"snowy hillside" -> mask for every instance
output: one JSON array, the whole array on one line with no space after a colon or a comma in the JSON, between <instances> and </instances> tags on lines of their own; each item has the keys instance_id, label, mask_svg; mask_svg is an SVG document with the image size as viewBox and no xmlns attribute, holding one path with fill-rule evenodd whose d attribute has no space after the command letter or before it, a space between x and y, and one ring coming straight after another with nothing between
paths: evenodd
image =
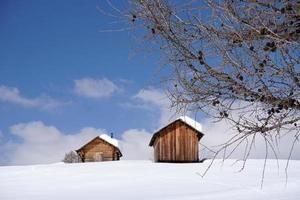
<instances>
[{"instance_id":1,"label":"snowy hillside","mask_svg":"<svg viewBox=\"0 0 300 200\"><path fill-rule=\"evenodd\" d=\"M260 199L270 199L274 200L279 199L299 199L300 193L300 161L290 161L288 184L286 188L285 183L285 176L284 171L285 161L279 161L280 167L279 173L277 168L276 161L272 160L268 161L267 170L265 176L264 188L260 190L260 185L263 162L262 160L249 160L245 170L241 172L237 172L241 164L232 165L235 161L229 160L222 164L218 159L207 175L203 179L200 175L205 169L208 166L209 162L193 164L179 164L153 163L150 161L122 161L95 163L67 164L61 163L46 165L14 166L0 167L0 200L14 199L31 200L90 200L95 199L99 200L122 199L141 199L145 200L156 199L166 199L173 200L182 199L186 200L211 199L217 200L222 199L238 200L247 199L251 200Z\"/></svg>"}]
</instances>

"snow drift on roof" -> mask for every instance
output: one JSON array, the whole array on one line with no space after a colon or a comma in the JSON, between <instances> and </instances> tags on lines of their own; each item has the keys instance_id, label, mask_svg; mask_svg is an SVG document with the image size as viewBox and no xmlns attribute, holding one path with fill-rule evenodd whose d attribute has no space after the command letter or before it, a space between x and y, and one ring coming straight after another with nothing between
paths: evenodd
<instances>
[{"instance_id":1,"label":"snow drift on roof","mask_svg":"<svg viewBox=\"0 0 300 200\"><path fill-rule=\"evenodd\" d=\"M177 119L177 120L179 119L186 123L187 124L195 129L200 132L202 131L202 127L200 123L187 116L182 116Z\"/></svg>"},{"instance_id":2,"label":"snow drift on roof","mask_svg":"<svg viewBox=\"0 0 300 200\"><path fill-rule=\"evenodd\" d=\"M115 139L110 137L111 136L105 135L107 134L103 134L99 136L100 138L111 144L116 147L120 147L118 145L118 140Z\"/></svg>"},{"instance_id":3,"label":"snow drift on roof","mask_svg":"<svg viewBox=\"0 0 300 200\"><path fill-rule=\"evenodd\" d=\"M170 124L171 124L176 121L179 120L180 120L187 124L196 130L200 132L202 132L202 125L198 122L187 116L182 116L180 117L179 117L172 121L162 127L161 127L153 132L155 133L159 132L159 131Z\"/></svg>"}]
</instances>

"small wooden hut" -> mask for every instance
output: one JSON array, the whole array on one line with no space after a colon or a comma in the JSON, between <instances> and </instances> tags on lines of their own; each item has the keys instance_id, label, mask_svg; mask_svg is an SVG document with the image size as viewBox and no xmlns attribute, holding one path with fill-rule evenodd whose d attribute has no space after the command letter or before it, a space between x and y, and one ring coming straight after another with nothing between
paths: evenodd
<instances>
[{"instance_id":1,"label":"small wooden hut","mask_svg":"<svg viewBox=\"0 0 300 200\"><path fill-rule=\"evenodd\" d=\"M157 131L153 136L148 146L154 146L154 158L155 162L199 162L199 147L198 143L204 134L201 131L201 125L197 122L187 116L183 116Z\"/></svg>"},{"instance_id":2,"label":"small wooden hut","mask_svg":"<svg viewBox=\"0 0 300 200\"><path fill-rule=\"evenodd\" d=\"M80 157L83 163L84 162L91 162L110 161L119 160L122 155L120 150L118 147L118 142L117 140L112 138L105 134L96 137L76 151Z\"/></svg>"}]
</instances>

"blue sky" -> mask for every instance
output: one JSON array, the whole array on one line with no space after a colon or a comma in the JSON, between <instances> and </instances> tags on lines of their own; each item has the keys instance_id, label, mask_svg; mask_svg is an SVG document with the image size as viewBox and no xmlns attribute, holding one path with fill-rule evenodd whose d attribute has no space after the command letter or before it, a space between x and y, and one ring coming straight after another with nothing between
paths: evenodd
<instances>
[{"instance_id":1,"label":"blue sky","mask_svg":"<svg viewBox=\"0 0 300 200\"><path fill-rule=\"evenodd\" d=\"M161 90L157 73L158 68L157 55L137 53L135 49L139 44L135 42L128 32L100 32L111 27L113 19L100 13L97 9L97 5L105 10L109 10L108 5L103 1L92 0L88 1L80 0L65 1L55 0L29 1L0 1L0 133L0 144L12 143L18 145L22 144L27 140L16 133L12 134L12 126L22 123L41 122L45 126L54 126L63 134L69 134L76 133L84 127L91 127L105 129L107 133L114 132L115 137L120 138L124 131L131 129L147 130L151 131L158 127L161 116L160 103L148 101L140 92L144 90L155 92L159 95L163 94ZM124 9L124 4L116 4ZM126 23L119 25L125 27ZM12 150L9 146L7 151Z\"/></svg>"},{"instance_id":2,"label":"blue sky","mask_svg":"<svg viewBox=\"0 0 300 200\"><path fill-rule=\"evenodd\" d=\"M155 113L148 114L138 109L121 106L131 101L130 97L142 89L151 86L159 87L159 79L155 74L158 68L154 56L137 55L132 44L132 39L127 32L112 32L104 33L98 31L107 28L113 19L99 13L96 7L101 5L105 10L107 5L100 1L85 1L81 0L71 1L1 1L0 42L0 85L17 88L22 96L31 99L43 95L67 104L50 110L26 107L10 102L0 102L0 108L1 116L0 129L5 133L12 124L35 120L41 120L47 123L52 124L67 132L77 130L81 127L86 126L102 127L117 134L131 127L140 128L152 128L148 118L155 118ZM93 79L101 79L105 78L113 82L120 90L109 97L103 98L90 98L74 94L74 81L87 77Z\"/></svg>"}]
</instances>

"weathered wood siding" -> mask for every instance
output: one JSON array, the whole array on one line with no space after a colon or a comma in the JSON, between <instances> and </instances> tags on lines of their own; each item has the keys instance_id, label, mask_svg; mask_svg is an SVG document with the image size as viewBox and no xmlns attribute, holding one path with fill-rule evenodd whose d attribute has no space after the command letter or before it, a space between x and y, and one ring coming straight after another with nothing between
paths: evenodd
<instances>
[{"instance_id":1,"label":"weathered wood siding","mask_svg":"<svg viewBox=\"0 0 300 200\"><path fill-rule=\"evenodd\" d=\"M113 146L109 144L101 139L97 138L91 142L82 149L81 150L81 154L85 155L84 156L84 162L102 161L106 161L119 160L119 157L117 149Z\"/></svg>"},{"instance_id":2,"label":"weathered wood siding","mask_svg":"<svg viewBox=\"0 0 300 200\"><path fill-rule=\"evenodd\" d=\"M171 124L162 130L160 134L156 139L154 143L154 158L156 162L198 162L199 158L198 153L199 155L198 144L198 137L194 130L180 121L176 121L178 122Z\"/></svg>"}]
</instances>

